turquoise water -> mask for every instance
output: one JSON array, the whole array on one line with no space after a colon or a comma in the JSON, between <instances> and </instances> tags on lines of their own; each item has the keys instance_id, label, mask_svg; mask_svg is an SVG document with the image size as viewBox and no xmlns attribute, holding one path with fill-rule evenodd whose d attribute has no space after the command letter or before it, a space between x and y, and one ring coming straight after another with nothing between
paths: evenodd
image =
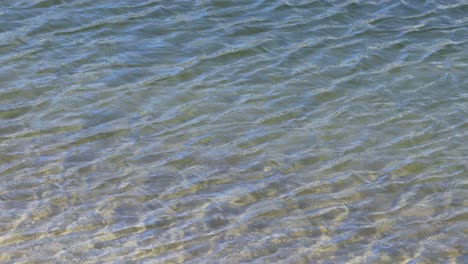
<instances>
[{"instance_id":1,"label":"turquoise water","mask_svg":"<svg viewBox=\"0 0 468 264\"><path fill-rule=\"evenodd\" d=\"M271 1L261 0L239 1L215 0L169 1L147 0L1 0L0 9L0 263L468 263L468 132L468 1Z\"/></svg>"}]
</instances>

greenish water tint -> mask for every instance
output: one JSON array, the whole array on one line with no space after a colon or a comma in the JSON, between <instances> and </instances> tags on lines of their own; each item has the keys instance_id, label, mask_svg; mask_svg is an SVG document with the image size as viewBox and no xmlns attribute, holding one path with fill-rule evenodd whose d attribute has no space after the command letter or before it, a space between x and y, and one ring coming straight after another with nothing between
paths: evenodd
<instances>
[{"instance_id":1,"label":"greenish water tint","mask_svg":"<svg viewBox=\"0 0 468 264\"><path fill-rule=\"evenodd\" d=\"M215 0L172 1L146 0L1 0L0 9L0 263L468 263L468 197L468 1L353 1L261 0L239 1Z\"/></svg>"}]
</instances>

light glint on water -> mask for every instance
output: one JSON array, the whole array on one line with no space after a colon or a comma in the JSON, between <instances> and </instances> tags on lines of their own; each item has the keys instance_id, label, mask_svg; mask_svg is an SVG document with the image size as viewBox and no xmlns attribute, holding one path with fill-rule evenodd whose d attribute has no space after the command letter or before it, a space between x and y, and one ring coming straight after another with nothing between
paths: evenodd
<instances>
[{"instance_id":1,"label":"light glint on water","mask_svg":"<svg viewBox=\"0 0 468 264\"><path fill-rule=\"evenodd\" d=\"M138 1L6 0L0 2L0 263L429 263L468 263L467 217L468 97L468 4L463 1L213 1Z\"/></svg>"}]
</instances>

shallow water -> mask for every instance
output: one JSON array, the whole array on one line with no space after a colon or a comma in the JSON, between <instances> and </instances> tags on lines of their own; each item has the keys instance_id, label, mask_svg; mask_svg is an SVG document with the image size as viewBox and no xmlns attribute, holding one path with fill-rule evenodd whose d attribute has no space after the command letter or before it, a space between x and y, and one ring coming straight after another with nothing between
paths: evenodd
<instances>
[{"instance_id":1,"label":"shallow water","mask_svg":"<svg viewBox=\"0 0 468 264\"><path fill-rule=\"evenodd\" d=\"M178 1L136 0L1 0L0 13L0 263L468 263L468 190L468 1L350 1L262 0L240 1L214 0Z\"/></svg>"}]
</instances>

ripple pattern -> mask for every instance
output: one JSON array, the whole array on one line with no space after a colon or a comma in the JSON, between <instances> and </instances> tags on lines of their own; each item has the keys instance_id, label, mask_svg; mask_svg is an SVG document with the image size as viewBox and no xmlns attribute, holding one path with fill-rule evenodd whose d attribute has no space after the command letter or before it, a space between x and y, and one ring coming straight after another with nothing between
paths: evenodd
<instances>
[{"instance_id":1,"label":"ripple pattern","mask_svg":"<svg viewBox=\"0 0 468 264\"><path fill-rule=\"evenodd\" d=\"M4 0L0 4L0 212L0 263L468 263L468 179L468 1L415 1L227 0L129 0Z\"/></svg>"}]
</instances>

